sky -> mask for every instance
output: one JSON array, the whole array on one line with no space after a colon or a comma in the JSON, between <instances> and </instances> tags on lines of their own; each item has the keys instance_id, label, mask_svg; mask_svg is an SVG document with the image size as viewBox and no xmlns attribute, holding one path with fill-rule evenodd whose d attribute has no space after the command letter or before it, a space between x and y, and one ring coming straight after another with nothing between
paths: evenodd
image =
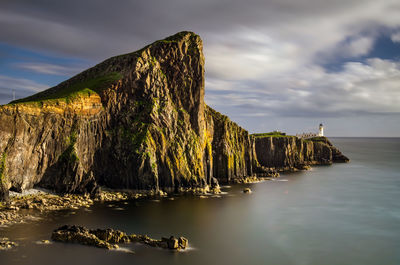
<instances>
[{"instance_id":1,"label":"sky","mask_svg":"<svg viewBox=\"0 0 400 265\"><path fill-rule=\"evenodd\" d=\"M396 0L235 0L78 0L59 1L55 0L0 0L0 104L5 104L13 99L13 93L20 98L42 91L112 56L135 51L152 42L185 30L196 32L203 40L206 63L205 101L208 105L225 114L252 133L279 130L292 134L317 131L320 123L324 123L326 136L400 137L400 1Z\"/></svg>"}]
</instances>

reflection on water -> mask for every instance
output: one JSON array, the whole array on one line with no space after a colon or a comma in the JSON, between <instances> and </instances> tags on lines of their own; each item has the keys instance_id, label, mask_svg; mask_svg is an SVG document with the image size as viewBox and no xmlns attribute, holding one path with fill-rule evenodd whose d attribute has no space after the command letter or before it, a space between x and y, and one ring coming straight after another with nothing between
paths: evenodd
<instances>
[{"instance_id":1,"label":"reflection on water","mask_svg":"<svg viewBox=\"0 0 400 265\"><path fill-rule=\"evenodd\" d=\"M0 252L0 264L189 264L380 264L400 264L400 165L400 139L370 139L338 138L332 140L351 160L351 164L315 167L311 171L288 174L277 180L248 185L235 185L224 187L224 193L219 196L195 197L181 197L102 204L97 204L88 209L50 213L40 222L0 229L0 234L18 242L20 246L9 251ZM179 252L153 248L140 244L125 244L120 251L111 251L78 245L57 243L49 244L37 244L42 240L50 238L52 230L63 224L76 224L94 228L105 228L110 227L132 233L147 234L153 238L172 235L188 237L190 245L189 251ZM253 190L253 194L243 194L242 189L247 186Z\"/></svg>"}]
</instances>

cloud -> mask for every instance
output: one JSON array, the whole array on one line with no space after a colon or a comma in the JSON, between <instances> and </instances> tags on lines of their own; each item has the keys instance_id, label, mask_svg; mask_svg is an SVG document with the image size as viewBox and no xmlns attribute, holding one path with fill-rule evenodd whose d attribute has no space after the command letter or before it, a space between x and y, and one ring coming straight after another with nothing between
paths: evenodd
<instances>
[{"instance_id":1,"label":"cloud","mask_svg":"<svg viewBox=\"0 0 400 265\"><path fill-rule=\"evenodd\" d=\"M18 63L14 64L14 66L20 69L22 69L37 73L44 74L52 75L67 76L71 76L76 74L83 70L85 70L78 66L64 66L46 63Z\"/></svg>"},{"instance_id":2,"label":"cloud","mask_svg":"<svg viewBox=\"0 0 400 265\"><path fill-rule=\"evenodd\" d=\"M219 110L223 110L234 119L245 116L314 117L342 117L375 114L399 113L399 62L394 60L384 60L377 58L362 60L358 57L367 58L376 40L383 32L395 42L400 42L399 33L389 34L400 27L400 2L396 0L343 0L331 1L309 0L250 0L246 1L232 0L217 1L211 0L171 0L167 1L157 0L142 1L122 0L115 6L106 0L66 1L31 0L5 1L0 2L0 41L47 53L99 61L111 56L136 50L153 41L183 30L192 30L203 37L206 60L206 102ZM47 65L34 63L19 66L32 71L51 74L74 73L70 70ZM338 72L329 72L322 66L338 61L342 64ZM257 128L260 123L253 123L249 128Z\"/></svg>"},{"instance_id":3,"label":"cloud","mask_svg":"<svg viewBox=\"0 0 400 265\"><path fill-rule=\"evenodd\" d=\"M10 77L8 76L0 75L0 92L1 90L0 104L5 104L13 100L13 93L15 93L16 98L20 98L30 94L36 93L48 88L48 85L38 83L27 79Z\"/></svg>"},{"instance_id":4,"label":"cloud","mask_svg":"<svg viewBox=\"0 0 400 265\"><path fill-rule=\"evenodd\" d=\"M373 58L364 63L356 62L348 62L343 65L343 70L339 72L327 72L324 68L316 66L299 69L296 73L280 78L266 78L255 87L242 81L233 81L225 83L224 87L242 87L240 92L229 90L229 92L214 98L214 87L206 96L210 99L212 106L228 105L237 110L236 116L248 116L254 113L260 117L262 112L266 116L305 117L341 117L374 114L387 114L400 113L400 90L398 85L400 81L400 62ZM211 82L211 86L216 84ZM273 86L269 87L272 82Z\"/></svg>"},{"instance_id":5,"label":"cloud","mask_svg":"<svg viewBox=\"0 0 400 265\"><path fill-rule=\"evenodd\" d=\"M340 49L342 53L342 56L347 57L356 57L368 54L371 50L373 48L374 40L372 37L368 37L362 36L363 37L358 37L350 41L341 47Z\"/></svg>"},{"instance_id":6,"label":"cloud","mask_svg":"<svg viewBox=\"0 0 400 265\"><path fill-rule=\"evenodd\" d=\"M398 32L391 35L391 40L396 43L400 43L400 32Z\"/></svg>"}]
</instances>

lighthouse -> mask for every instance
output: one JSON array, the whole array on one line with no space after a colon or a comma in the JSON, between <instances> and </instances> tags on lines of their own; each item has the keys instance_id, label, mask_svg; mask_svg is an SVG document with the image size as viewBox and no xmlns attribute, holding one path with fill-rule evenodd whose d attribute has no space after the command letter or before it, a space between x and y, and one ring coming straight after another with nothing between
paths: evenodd
<instances>
[{"instance_id":1,"label":"lighthouse","mask_svg":"<svg viewBox=\"0 0 400 265\"><path fill-rule=\"evenodd\" d=\"M324 136L324 130L323 125L321 122L319 126L319 131L318 136Z\"/></svg>"}]
</instances>

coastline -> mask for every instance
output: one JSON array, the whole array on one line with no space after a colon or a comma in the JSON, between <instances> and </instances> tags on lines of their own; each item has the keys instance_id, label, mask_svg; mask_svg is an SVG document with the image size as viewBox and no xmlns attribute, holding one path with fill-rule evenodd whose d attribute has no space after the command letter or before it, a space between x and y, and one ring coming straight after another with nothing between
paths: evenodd
<instances>
[{"instance_id":1,"label":"coastline","mask_svg":"<svg viewBox=\"0 0 400 265\"><path fill-rule=\"evenodd\" d=\"M191 195L203 198L216 195L221 194L220 185L210 188L209 186L192 188L181 188L177 191L156 191L152 190L148 191L142 190L115 190L104 188L94 197L87 194L82 195L78 194L68 194L60 195L44 189L33 189L27 190L21 193L11 192L9 202L5 203L0 203L0 227L6 227L17 224L39 221L46 212L71 209L72 210L82 208L90 208L94 203L99 203L125 201L129 201L141 199L147 199L151 200L174 196L178 196ZM254 176L238 179L227 184L248 184L271 180L280 176L277 172L273 177L260 177Z\"/></svg>"}]
</instances>

